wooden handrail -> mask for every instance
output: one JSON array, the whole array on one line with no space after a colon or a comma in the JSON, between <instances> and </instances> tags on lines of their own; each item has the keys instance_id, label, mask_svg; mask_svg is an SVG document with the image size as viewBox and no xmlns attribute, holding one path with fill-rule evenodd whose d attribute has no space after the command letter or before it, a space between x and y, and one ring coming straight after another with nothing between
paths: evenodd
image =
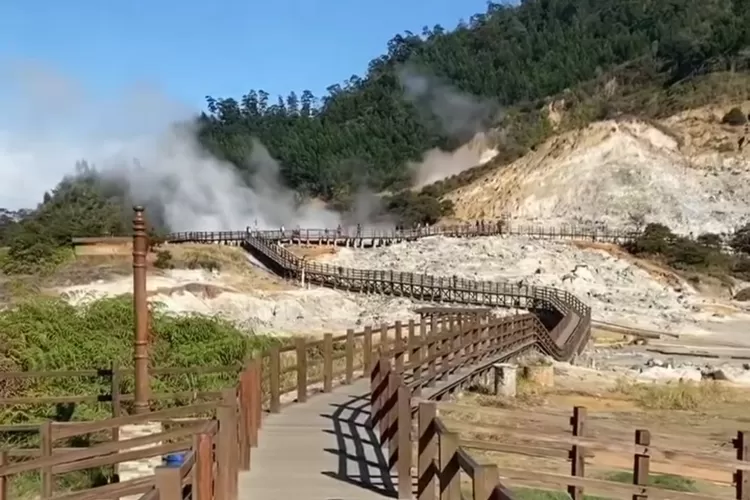
<instances>
[{"instance_id":1,"label":"wooden handrail","mask_svg":"<svg viewBox=\"0 0 750 500\"><path fill-rule=\"evenodd\" d=\"M218 486L213 479L213 469L228 459L238 471L250 469L251 449L257 445L263 404L271 412L281 411L282 396L289 393L281 385L283 373L292 374L306 395L313 384L322 384L324 392L332 390L334 383L348 384L370 372L370 364L380 350L392 348L394 339L404 331L401 322L364 327L359 333L350 328L344 336L328 334L321 340L299 340L292 351L275 346L249 360L239 373L236 388L217 393L214 401L156 411L141 415L127 415L99 421L81 422L52 422L1 427L5 431L27 431L49 428L49 432L43 435L43 448L52 450L48 455L42 450L24 450L5 452L6 462L0 463L0 500L7 500L7 477L41 468L48 477L90 467L95 467L182 451L187 452L185 468L190 466L192 482L198 490L196 498L224 500L222 490L236 488L235 482L223 476ZM149 422L163 422L189 415L197 415L201 417L183 423L175 429L144 437L122 441L105 442L92 447L57 450L53 448L54 442L78 436ZM135 480L74 493L76 498L99 498L121 494L143 494L145 498L165 498L157 490L157 480L155 475L149 481ZM229 418L227 412L221 413L222 406L234 405L237 422L237 435L226 440L221 434L221 423ZM408 322L409 328L426 332L449 325L446 314L436 314L434 321ZM231 451L213 452L214 444L233 442L237 450ZM160 472L159 485L174 484L174 479L168 481L172 472ZM282 356L293 356L302 352L305 361L294 360L290 363L282 364ZM37 457L23 462L7 462L7 457L36 455ZM313 351L321 353L314 364L307 363ZM150 446L146 449L126 451L134 446ZM78 376L75 372L62 375ZM175 442L155 445L168 440ZM227 453L236 454L229 460ZM2 491L3 484L6 488L5 497ZM58 374L46 372L49 377Z\"/></svg>"},{"instance_id":2,"label":"wooden handrail","mask_svg":"<svg viewBox=\"0 0 750 500\"><path fill-rule=\"evenodd\" d=\"M461 498L457 472L462 469L472 480L474 500L511 499L510 492L499 483L497 467L491 464L477 461L459 446L458 436L450 431L437 417L434 403L417 404L413 396L424 387L434 387L437 380L443 380L443 387L432 392L428 397L437 397L453 386L448 377L464 367L482 366L499 355L510 356L537 345L538 339L547 337L547 332L533 314L520 317L486 318L457 324L449 331L439 331L380 350L378 360L371 373L371 414L370 425L379 429L380 443L389 450L390 463L397 471L400 498L409 498L411 494L412 447L411 443L412 415L417 412L419 432L418 446L420 461L431 456L430 463L418 463L418 496L420 500L435 500L435 485L439 481L444 500L457 500ZM457 378L458 382L471 377L473 373L468 371Z\"/></svg>"}]
</instances>

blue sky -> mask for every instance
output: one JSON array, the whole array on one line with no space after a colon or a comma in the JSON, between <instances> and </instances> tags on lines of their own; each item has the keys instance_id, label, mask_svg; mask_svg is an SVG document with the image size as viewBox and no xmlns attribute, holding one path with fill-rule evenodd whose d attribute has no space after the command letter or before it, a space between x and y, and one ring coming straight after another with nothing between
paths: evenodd
<instances>
[{"instance_id":1,"label":"blue sky","mask_svg":"<svg viewBox=\"0 0 750 500\"><path fill-rule=\"evenodd\" d=\"M0 4L0 62L22 61L49 68L102 97L108 97L138 83L156 86L173 98L191 106L203 107L205 94L217 97L238 97L251 88L263 88L273 95L308 88L320 96L327 86L364 72L369 61L385 51L386 43L394 34L409 30L420 32L423 25L441 24L451 30L460 19L485 10L487 0L315 0L279 0L266 2L231 0L127 0L3 0Z\"/></svg>"}]
</instances>

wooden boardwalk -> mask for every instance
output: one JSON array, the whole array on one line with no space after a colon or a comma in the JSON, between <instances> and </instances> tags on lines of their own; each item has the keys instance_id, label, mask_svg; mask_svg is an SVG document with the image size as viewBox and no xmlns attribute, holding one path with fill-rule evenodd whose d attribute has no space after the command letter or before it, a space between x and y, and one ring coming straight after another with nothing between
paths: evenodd
<instances>
[{"instance_id":1,"label":"wooden boardwalk","mask_svg":"<svg viewBox=\"0 0 750 500\"><path fill-rule=\"evenodd\" d=\"M365 500L395 497L396 481L389 471L375 432L366 425L369 418L369 380L360 380L351 385L340 387L329 393L316 395L303 404L292 404L280 413L267 416L264 420L258 447L252 450L252 466L250 471L239 473L240 500L302 498L306 500Z\"/></svg>"},{"instance_id":2,"label":"wooden boardwalk","mask_svg":"<svg viewBox=\"0 0 750 500\"><path fill-rule=\"evenodd\" d=\"M398 497L396 470L388 471L386 457L380 444L376 429L371 429L367 422L370 417L370 380L360 379L350 385L337 387L332 392L314 395L303 404L291 404L279 413L265 416L261 430L258 447L252 450L252 465L250 471L240 472L238 500L297 498L308 500L366 500ZM494 364L508 359L526 350L527 346L517 346L515 350L458 369L432 386L422 388L421 400L438 399L469 382L472 374L486 370ZM412 489L416 490L415 480L412 476Z\"/></svg>"}]
</instances>

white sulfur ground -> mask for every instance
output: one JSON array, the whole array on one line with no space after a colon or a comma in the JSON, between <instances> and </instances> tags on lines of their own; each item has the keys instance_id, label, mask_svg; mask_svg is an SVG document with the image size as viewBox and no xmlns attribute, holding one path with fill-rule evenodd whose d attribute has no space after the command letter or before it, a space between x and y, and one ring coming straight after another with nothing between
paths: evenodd
<instances>
[{"instance_id":1,"label":"white sulfur ground","mask_svg":"<svg viewBox=\"0 0 750 500\"><path fill-rule=\"evenodd\" d=\"M256 291L252 293L240 292L232 288L221 274L197 270L173 270L162 276L149 276L147 286L150 301L162 303L168 311L176 314L195 313L221 316L257 333L290 334L301 334L344 333L347 328L361 328L367 326L419 318L413 312L416 303L405 299L344 293L339 291L318 288L283 291ZM61 295L74 304L80 304L94 299L132 292L132 278L123 278L115 281L104 281L59 289Z\"/></svg>"},{"instance_id":2,"label":"white sulfur ground","mask_svg":"<svg viewBox=\"0 0 750 500\"><path fill-rule=\"evenodd\" d=\"M475 239L454 239L434 236L412 243L367 250L343 249L327 261L349 267L410 271L443 276L456 275L463 278L507 281L560 288L572 292L591 306L593 319L647 329L695 334L743 332L750 324L750 314L741 312L731 317L718 315L713 311L703 309L722 302L703 297L687 284L677 290L653 277L646 271L626 260L615 257L603 250L581 249L564 242L539 241L524 237L491 237ZM740 309L741 304L730 304Z\"/></svg>"},{"instance_id":3,"label":"white sulfur ground","mask_svg":"<svg viewBox=\"0 0 750 500\"><path fill-rule=\"evenodd\" d=\"M376 249L344 249L326 259L348 267L425 272L436 275L499 280L523 281L536 285L560 287L571 291L592 306L594 319L649 329L697 334L740 344L748 344L744 334L750 325L750 314L740 312L730 316L717 316L700 308L720 301L702 297L687 284L681 291L662 283L634 264L600 250L580 249L567 243L534 240L523 237L490 237L478 239L454 239L434 237L411 243ZM265 291L245 286L251 293L236 289L237 276L197 270L172 270L160 276L148 276L149 300L163 303L170 312L220 315L258 333L301 334L343 333L347 329L417 318L412 309L421 304L404 299L361 295L320 288ZM591 351L591 359L598 367L647 379L701 378L700 360L675 363L673 367L649 366L645 363L654 356L644 352L612 354L611 350ZM128 293L132 290L132 277L109 281L103 281L60 289L61 294L75 305L97 298ZM739 367L725 369L735 380L749 377Z\"/></svg>"}]
</instances>

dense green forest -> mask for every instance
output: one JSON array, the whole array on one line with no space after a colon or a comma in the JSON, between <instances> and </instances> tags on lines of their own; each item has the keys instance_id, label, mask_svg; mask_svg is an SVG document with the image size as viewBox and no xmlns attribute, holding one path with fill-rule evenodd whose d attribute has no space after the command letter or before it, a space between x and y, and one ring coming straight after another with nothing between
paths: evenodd
<instances>
[{"instance_id":1,"label":"dense green forest","mask_svg":"<svg viewBox=\"0 0 750 500\"><path fill-rule=\"evenodd\" d=\"M405 190L411 182L407 161L418 161L430 147L455 148L479 130L492 126L503 130L500 154L493 165L514 159L547 138L553 132L545 114L549 100L565 97L565 128L625 113L653 117L708 102L722 92L747 95L747 80L731 88L732 78L713 75L741 75L747 70L750 41L750 0L626 0L526 0L515 6L489 3L487 11L450 30L441 26L425 27L421 33L404 32L387 41L387 52L369 63L367 73L330 86L326 95L317 97L307 90L285 96L271 96L261 88L236 97L207 97L207 110L197 118L199 142L213 154L236 165L246 179L252 179L252 166L247 162L255 136L281 164L282 180L303 197L318 198L344 209L359 189L390 193L383 198L385 208L406 223L432 221L450 212L450 205L438 202L442 193L472 178L472 171L417 191ZM52 249L75 234L119 233L128 230L126 191L100 181L94 172L85 169L84 174L67 179L45 197L39 207L16 222L11 216L1 219L0 235L9 249L10 270L19 271L55 259Z\"/></svg>"}]
</instances>

